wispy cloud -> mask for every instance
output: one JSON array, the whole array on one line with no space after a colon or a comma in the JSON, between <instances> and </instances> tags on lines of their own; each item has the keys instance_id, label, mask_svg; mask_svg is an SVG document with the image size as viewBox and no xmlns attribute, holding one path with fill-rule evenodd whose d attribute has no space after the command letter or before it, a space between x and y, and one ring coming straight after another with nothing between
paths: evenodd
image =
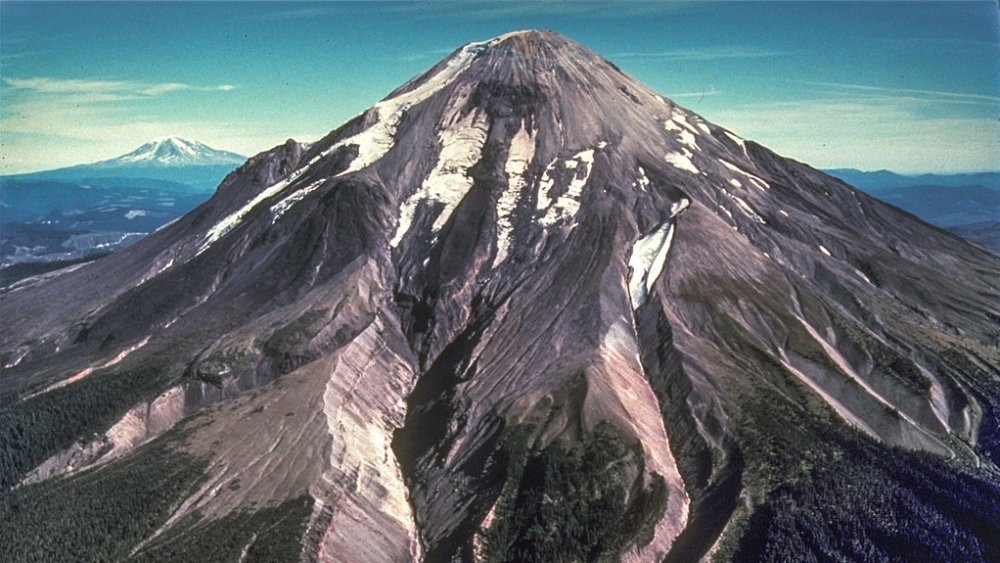
<instances>
[{"instance_id":1,"label":"wispy cloud","mask_svg":"<svg viewBox=\"0 0 1000 563\"><path fill-rule=\"evenodd\" d=\"M995 55L997 47L997 41L952 37L929 37L922 35L913 37L884 37L858 36L844 37L852 43L863 42L872 42L896 51L915 53L924 53L928 52L939 53L943 51L958 52L965 54L980 54Z\"/></svg>"},{"instance_id":2,"label":"wispy cloud","mask_svg":"<svg viewBox=\"0 0 1000 563\"><path fill-rule=\"evenodd\" d=\"M185 92L228 92L236 87L229 84L203 86L177 82L151 82L123 80L65 79L46 77L4 77L0 83L0 91L4 97L0 133L7 141L4 147L6 159L0 160L0 173L12 172L11 163L16 163L21 170L93 160L99 155L97 151L111 147L125 148L122 143L138 145L150 138L171 134L177 134L205 140L225 139L222 126L147 115L148 102ZM38 151L37 144L18 144L10 139L60 139L57 143L46 144L46 151Z\"/></svg>"},{"instance_id":3,"label":"wispy cloud","mask_svg":"<svg viewBox=\"0 0 1000 563\"><path fill-rule=\"evenodd\" d=\"M386 14L399 14L411 18L452 18L488 20L507 18L550 16L569 16L587 18L620 18L662 13L670 13L688 9L692 4L651 1L607 2L550 0L546 1L508 1L499 2L455 1L393 2L374 2L375 8ZM311 18L342 13L345 9L333 2L322 6L301 7L263 12L255 16L256 19L288 19Z\"/></svg>"},{"instance_id":4,"label":"wispy cloud","mask_svg":"<svg viewBox=\"0 0 1000 563\"><path fill-rule=\"evenodd\" d=\"M458 11L464 18L481 18L492 19L497 18L547 15L552 16L620 16L624 13L634 15L638 9L647 14L650 10L663 11L670 9L665 3L653 2L625 2L614 4L594 2L544 1L527 2L508 1L506 2L429 2L418 4L400 4L394 10L431 16L450 16Z\"/></svg>"},{"instance_id":5,"label":"wispy cloud","mask_svg":"<svg viewBox=\"0 0 1000 563\"><path fill-rule=\"evenodd\" d=\"M796 81L795 83L825 88L834 91L872 94L939 103L986 105L997 106L1000 102L1000 97L991 95L973 93L915 89L882 87L863 84L828 82Z\"/></svg>"},{"instance_id":6,"label":"wispy cloud","mask_svg":"<svg viewBox=\"0 0 1000 563\"><path fill-rule=\"evenodd\" d=\"M69 79L55 79L43 77L34 77L30 78L4 78L3 80L6 85L12 88L35 91L35 92L57 94L61 93L102 92L123 91L131 88L132 83L121 81L104 81Z\"/></svg>"},{"instance_id":7,"label":"wispy cloud","mask_svg":"<svg viewBox=\"0 0 1000 563\"><path fill-rule=\"evenodd\" d=\"M924 112L902 99L878 96L848 98L831 98L745 105L711 112L707 117L717 123L721 123L742 136L757 140L780 153L822 168L850 167L864 169L886 168L905 173L929 172L928 166L941 162L940 172L1000 169L1000 122L985 116L953 116Z\"/></svg>"},{"instance_id":8,"label":"wispy cloud","mask_svg":"<svg viewBox=\"0 0 1000 563\"><path fill-rule=\"evenodd\" d=\"M334 14L344 11L344 7L336 5L337 3L325 4L327 5L281 9L274 11L264 11L250 16L251 19L262 20L285 20L313 18Z\"/></svg>"},{"instance_id":9,"label":"wispy cloud","mask_svg":"<svg viewBox=\"0 0 1000 563\"><path fill-rule=\"evenodd\" d=\"M29 78L3 78L4 84L11 88L41 94L87 95L102 94L107 95L97 101L110 101L116 99L127 99L138 96L158 96L179 91L227 92L237 87L230 84L211 86L199 86L176 82L157 83L79 79L59 79L47 77L31 77Z\"/></svg>"},{"instance_id":10,"label":"wispy cloud","mask_svg":"<svg viewBox=\"0 0 1000 563\"><path fill-rule=\"evenodd\" d=\"M444 48L440 49L436 49L420 52L402 54L396 57L396 60L407 62L428 59L437 59L452 53L456 49L452 48Z\"/></svg>"},{"instance_id":11,"label":"wispy cloud","mask_svg":"<svg viewBox=\"0 0 1000 563\"><path fill-rule=\"evenodd\" d=\"M5 62L22 58L34 56L41 54L41 51L25 51L21 52L11 53L6 53L0 54L0 62Z\"/></svg>"},{"instance_id":12,"label":"wispy cloud","mask_svg":"<svg viewBox=\"0 0 1000 563\"><path fill-rule=\"evenodd\" d=\"M428 58L430 55L427 53L415 53L411 54L404 54L397 57L397 60L405 62L409 62L421 60Z\"/></svg>"},{"instance_id":13,"label":"wispy cloud","mask_svg":"<svg viewBox=\"0 0 1000 563\"><path fill-rule=\"evenodd\" d=\"M661 51L639 52L621 52L610 55L611 59L619 58L652 59L668 61L702 61L732 59L766 58L782 56L789 53L783 51L769 50L743 46L713 46L709 47L687 49L674 49Z\"/></svg>"},{"instance_id":14,"label":"wispy cloud","mask_svg":"<svg viewBox=\"0 0 1000 563\"><path fill-rule=\"evenodd\" d=\"M700 91L673 93L667 94L666 97L670 99L688 99L695 98L700 99L705 97L718 95L724 92L713 87L710 88Z\"/></svg>"},{"instance_id":15,"label":"wispy cloud","mask_svg":"<svg viewBox=\"0 0 1000 563\"><path fill-rule=\"evenodd\" d=\"M38 122L3 133L3 148L4 158L0 160L0 175L49 169L111 158L125 153L150 140L167 136L178 136L200 140L211 146L250 155L280 144L289 137L309 140L319 138L320 134L290 135L284 131L276 131L269 135L263 135L250 124L189 120L179 120L147 118L123 123L112 118L102 121L98 115L96 120L86 122L44 123Z\"/></svg>"}]
</instances>

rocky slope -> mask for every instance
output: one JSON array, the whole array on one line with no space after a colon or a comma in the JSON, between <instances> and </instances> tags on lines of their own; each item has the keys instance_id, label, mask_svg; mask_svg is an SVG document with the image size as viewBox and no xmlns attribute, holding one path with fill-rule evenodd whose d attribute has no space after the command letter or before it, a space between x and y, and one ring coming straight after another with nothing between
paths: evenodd
<instances>
[{"instance_id":1,"label":"rocky slope","mask_svg":"<svg viewBox=\"0 0 1000 563\"><path fill-rule=\"evenodd\" d=\"M75 494L95 490L95 476L175 470L174 489L134 492L150 497L144 523L119 530L107 505L81 503L74 516L103 510L121 541L100 547L116 558L182 559L206 542L236 558L281 546L284 558L339 561L781 559L781 554L810 552L849 559L895 556L900 544L948 558L985 559L998 554L996 540L1000 388L1000 259L810 168L734 135L663 98L580 45L553 33L531 30L465 46L314 145L290 142L248 160L204 205L128 249L71 271L22 282L4 291L2 328L3 470L8 518L14 555L82 548L63 529L54 542L34 543L26 531L56 486ZM36 511L9 511L35 499Z\"/></svg>"}]
</instances>

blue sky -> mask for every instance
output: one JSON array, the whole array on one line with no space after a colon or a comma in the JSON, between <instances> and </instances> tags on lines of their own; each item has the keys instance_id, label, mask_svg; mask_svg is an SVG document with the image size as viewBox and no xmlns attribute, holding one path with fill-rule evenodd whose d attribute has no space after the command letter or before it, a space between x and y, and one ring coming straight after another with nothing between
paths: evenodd
<instances>
[{"instance_id":1,"label":"blue sky","mask_svg":"<svg viewBox=\"0 0 1000 563\"><path fill-rule=\"evenodd\" d=\"M521 28L553 29L583 43L661 93L706 118L789 156L819 167L885 168L907 173L1000 170L1000 36L997 3L631 3L232 3L24 3L0 1L0 173L23 172L114 157L154 138L175 135L194 138L216 147L253 154L291 138L314 141L461 45Z\"/></svg>"}]
</instances>

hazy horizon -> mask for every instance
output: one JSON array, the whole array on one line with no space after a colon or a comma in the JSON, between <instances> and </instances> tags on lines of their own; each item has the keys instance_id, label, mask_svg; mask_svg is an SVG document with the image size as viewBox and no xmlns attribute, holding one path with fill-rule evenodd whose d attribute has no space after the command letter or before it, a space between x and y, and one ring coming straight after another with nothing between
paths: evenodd
<instances>
[{"instance_id":1,"label":"hazy horizon","mask_svg":"<svg viewBox=\"0 0 1000 563\"><path fill-rule=\"evenodd\" d=\"M80 164L119 156L154 138L174 135L198 140L213 147L251 155L291 139L314 142L460 46L522 28L549 28L580 42L677 103L734 132L818 168L884 169L903 174L992 172L1000 170L1000 101L997 3L884 4L769 3L765 4L451 3L233 3L73 4L4 2L0 7L0 146L0 174L13 174Z\"/></svg>"}]
</instances>

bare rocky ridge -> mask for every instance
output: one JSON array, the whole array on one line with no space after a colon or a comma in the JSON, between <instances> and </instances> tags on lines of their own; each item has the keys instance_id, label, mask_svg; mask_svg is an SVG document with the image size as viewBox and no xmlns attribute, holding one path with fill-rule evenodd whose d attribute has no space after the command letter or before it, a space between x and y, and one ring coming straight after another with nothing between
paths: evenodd
<instances>
[{"instance_id":1,"label":"bare rocky ridge","mask_svg":"<svg viewBox=\"0 0 1000 563\"><path fill-rule=\"evenodd\" d=\"M690 560L733 551L787 468L768 469L768 452L851 440L931 454L995 484L1000 350L1000 259L816 171L736 136L661 97L588 50L556 33L528 31L466 45L314 145L290 142L253 158L226 179L209 202L134 246L76 270L3 289L0 346L3 395L19 405L119 382L127 392L100 402L105 423L88 414L73 423L96 434L18 459L19 481L25 484L125 455L184 418L182 450L208 462L205 477L131 553L172 540L171 530L195 514L214 519L308 495L315 501L301 535L301 557L311 560L426 561L541 559L556 543L568 558L595 560ZM167 415L158 414L163 391L172 397Z\"/></svg>"}]
</instances>

